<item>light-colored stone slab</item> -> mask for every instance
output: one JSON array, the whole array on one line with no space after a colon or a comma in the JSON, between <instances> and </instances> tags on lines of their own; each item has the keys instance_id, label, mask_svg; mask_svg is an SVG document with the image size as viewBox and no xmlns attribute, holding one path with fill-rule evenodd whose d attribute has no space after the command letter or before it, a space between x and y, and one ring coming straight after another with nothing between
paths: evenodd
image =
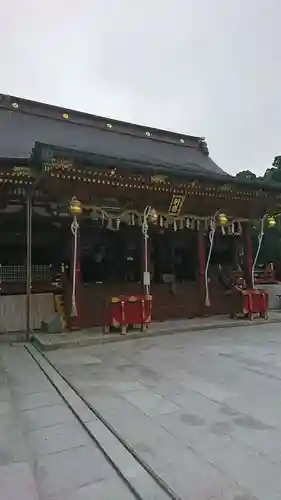
<instances>
[{"instance_id":1,"label":"light-colored stone slab","mask_svg":"<svg viewBox=\"0 0 281 500\"><path fill-rule=\"evenodd\" d=\"M36 485L32 474L31 469L28 463L23 462L21 463L16 463L4 466L0 466L0 498L4 500L39 500Z\"/></svg>"}]
</instances>

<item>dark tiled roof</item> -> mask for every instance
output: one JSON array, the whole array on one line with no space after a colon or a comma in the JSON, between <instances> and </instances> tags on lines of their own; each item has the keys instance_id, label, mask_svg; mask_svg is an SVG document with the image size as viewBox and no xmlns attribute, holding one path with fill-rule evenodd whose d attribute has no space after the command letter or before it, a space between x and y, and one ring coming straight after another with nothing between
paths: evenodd
<instances>
[{"instance_id":1,"label":"dark tiled roof","mask_svg":"<svg viewBox=\"0 0 281 500\"><path fill-rule=\"evenodd\" d=\"M33 148L36 142L54 145L67 149L80 151L101 157L106 157L134 164L162 166L175 174L186 171L202 174L226 175L224 171L217 166L209 156L206 144L201 138L182 135L95 116L5 95L0 95L0 158L31 158Z\"/></svg>"}]
</instances>

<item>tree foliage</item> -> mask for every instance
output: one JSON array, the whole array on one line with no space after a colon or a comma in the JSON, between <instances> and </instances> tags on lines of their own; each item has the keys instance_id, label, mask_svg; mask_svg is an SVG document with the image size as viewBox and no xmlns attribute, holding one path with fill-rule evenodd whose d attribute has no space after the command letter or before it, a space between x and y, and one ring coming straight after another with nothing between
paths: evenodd
<instances>
[{"instance_id":1,"label":"tree foliage","mask_svg":"<svg viewBox=\"0 0 281 500\"><path fill-rule=\"evenodd\" d=\"M274 182L281 183L281 156L275 156L274 161L273 159L272 167L268 168L261 177L257 177L254 173L249 170L245 170L241 171L236 174L236 178L239 178L245 180L263 180L269 182Z\"/></svg>"},{"instance_id":2,"label":"tree foliage","mask_svg":"<svg viewBox=\"0 0 281 500\"><path fill-rule=\"evenodd\" d=\"M236 178L239 178L245 180L254 180L256 179L256 175L252 172L249 170L244 170L240 172L239 171L236 175Z\"/></svg>"},{"instance_id":3,"label":"tree foliage","mask_svg":"<svg viewBox=\"0 0 281 500\"><path fill-rule=\"evenodd\" d=\"M270 228L266 227L264 238L258 260L258 264L263 263L273 262L280 276L281 276L281 221L279 216L277 222L277 226L274 228ZM281 155L275 157L270 168L267 169L261 177L257 177L254 173L249 170L244 170L236 174L236 178L244 180L251 180L264 181L279 184L280 182L280 191L281 189ZM258 235L260 228L252 227L253 249L254 255L258 245Z\"/></svg>"},{"instance_id":4,"label":"tree foliage","mask_svg":"<svg viewBox=\"0 0 281 500\"><path fill-rule=\"evenodd\" d=\"M272 167L266 170L263 179L269 181L274 182L281 183L281 156L276 156L273 161L272 166Z\"/></svg>"}]
</instances>

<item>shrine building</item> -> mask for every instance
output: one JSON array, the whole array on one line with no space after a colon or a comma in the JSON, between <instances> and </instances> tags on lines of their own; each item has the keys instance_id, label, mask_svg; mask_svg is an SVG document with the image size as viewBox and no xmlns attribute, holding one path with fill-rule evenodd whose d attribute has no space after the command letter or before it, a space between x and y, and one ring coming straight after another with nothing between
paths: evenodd
<instances>
[{"instance_id":1,"label":"shrine building","mask_svg":"<svg viewBox=\"0 0 281 500\"><path fill-rule=\"evenodd\" d=\"M41 321L46 319L58 297L65 312L65 328L86 328L105 325L105 305L113 297L151 296L152 322L233 313L235 297L232 285L239 282L243 288L252 288L254 283L251 225L254 220L269 226L280 211L281 195L278 187L261 181L244 180L231 176L213 161L204 138L170 132L92 115L6 95L0 95L0 303L8 318L0 323L0 332L40 328ZM75 314L70 313L75 305Z\"/></svg>"}]
</instances>

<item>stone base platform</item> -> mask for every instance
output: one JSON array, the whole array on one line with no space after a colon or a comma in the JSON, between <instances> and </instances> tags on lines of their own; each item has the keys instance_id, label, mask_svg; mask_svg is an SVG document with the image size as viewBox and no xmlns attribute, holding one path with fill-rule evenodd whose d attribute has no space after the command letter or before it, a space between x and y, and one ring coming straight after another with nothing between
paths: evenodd
<instances>
[{"instance_id":1,"label":"stone base platform","mask_svg":"<svg viewBox=\"0 0 281 500\"><path fill-rule=\"evenodd\" d=\"M112 342L123 341L130 339L138 339L152 336L169 335L175 333L185 333L193 331L198 331L211 330L221 328L248 327L273 323L281 323L281 311L270 311L268 320L258 318L251 321L244 319L231 319L227 316L218 316L206 318L200 318L168 321L156 323L152 323L147 330L143 332L134 330L122 336L120 333L104 333L98 328L88 329L57 334L39 333L33 333L32 338L33 342L41 349L46 351L55 350L62 348L71 348Z\"/></svg>"}]
</instances>

